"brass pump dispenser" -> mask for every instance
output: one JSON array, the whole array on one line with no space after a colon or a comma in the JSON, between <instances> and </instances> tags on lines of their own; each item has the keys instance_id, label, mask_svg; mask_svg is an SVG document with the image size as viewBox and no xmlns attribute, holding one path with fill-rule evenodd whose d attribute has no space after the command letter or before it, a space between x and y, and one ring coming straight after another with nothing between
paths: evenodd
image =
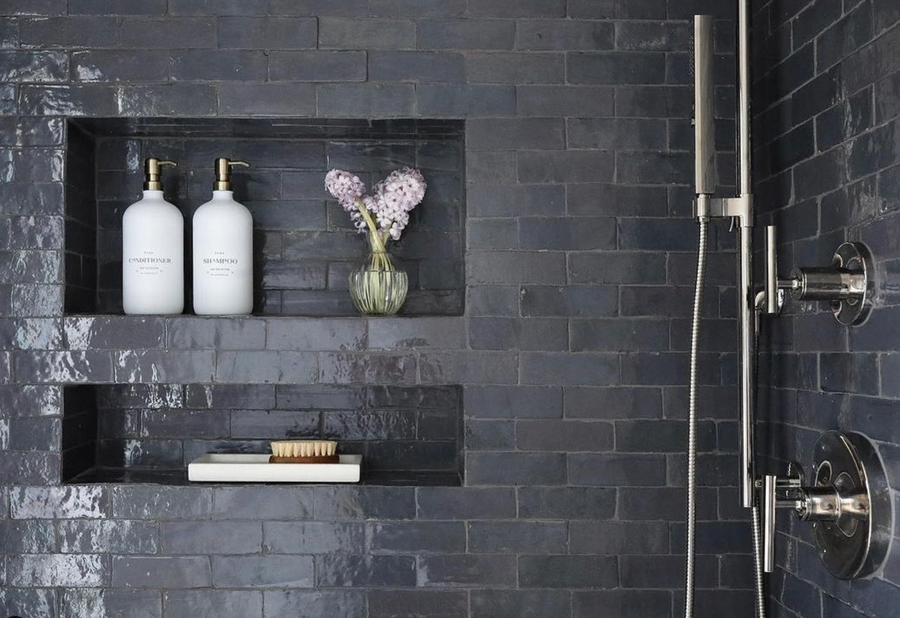
<instances>
[{"instance_id":1,"label":"brass pump dispenser","mask_svg":"<svg viewBox=\"0 0 900 618\"><path fill-rule=\"evenodd\" d=\"M167 160L163 160L153 157L148 157L145 161L145 180L143 186L143 190L158 191L162 191L163 187L161 181L161 168L164 166L177 166L177 163Z\"/></svg>"},{"instance_id":2,"label":"brass pump dispenser","mask_svg":"<svg viewBox=\"0 0 900 618\"><path fill-rule=\"evenodd\" d=\"M216 178L214 184L214 191L231 191L230 181L231 168L237 166L250 167L249 163L242 161L233 161L227 158L215 158L215 170Z\"/></svg>"}]
</instances>

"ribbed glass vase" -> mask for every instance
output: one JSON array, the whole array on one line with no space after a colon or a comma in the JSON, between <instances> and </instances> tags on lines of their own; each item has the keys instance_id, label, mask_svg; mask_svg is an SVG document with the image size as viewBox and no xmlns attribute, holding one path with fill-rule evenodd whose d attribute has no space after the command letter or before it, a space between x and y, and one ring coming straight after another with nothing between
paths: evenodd
<instances>
[{"instance_id":1,"label":"ribbed glass vase","mask_svg":"<svg viewBox=\"0 0 900 618\"><path fill-rule=\"evenodd\" d=\"M372 239L370 234L369 242L370 250L359 265L352 270L349 276L349 289L354 305L360 313L367 315L394 315L399 311L406 299L408 288L408 277L398 260L383 248L384 244Z\"/></svg>"}]
</instances>

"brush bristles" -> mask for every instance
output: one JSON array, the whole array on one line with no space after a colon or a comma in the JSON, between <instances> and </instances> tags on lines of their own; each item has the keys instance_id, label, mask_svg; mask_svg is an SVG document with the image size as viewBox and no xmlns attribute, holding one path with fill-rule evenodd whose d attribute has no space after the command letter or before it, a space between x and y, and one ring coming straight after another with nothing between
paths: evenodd
<instances>
[{"instance_id":1,"label":"brush bristles","mask_svg":"<svg viewBox=\"0 0 900 618\"><path fill-rule=\"evenodd\" d=\"M331 456L335 455L338 444L336 441L317 440L300 440L298 441L279 441L271 443L272 454L277 457L308 457Z\"/></svg>"}]
</instances>

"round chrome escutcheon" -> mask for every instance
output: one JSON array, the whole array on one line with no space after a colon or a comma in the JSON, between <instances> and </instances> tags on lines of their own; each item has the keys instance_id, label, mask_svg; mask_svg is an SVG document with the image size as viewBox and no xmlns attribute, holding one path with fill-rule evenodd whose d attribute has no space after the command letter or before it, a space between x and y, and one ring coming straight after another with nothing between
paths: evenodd
<instances>
[{"instance_id":1,"label":"round chrome escutcheon","mask_svg":"<svg viewBox=\"0 0 900 618\"><path fill-rule=\"evenodd\" d=\"M883 463L873 444L862 434L832 431L824 434L815 445L815 486L824 487L833 486L840 495L840 515L835 522L818 521L812 525L819 555L827 569L835 576L842 579L853 579L871 576L880 569L888 553L893 526L892 502Z\"/></svg>"},{"instance_id":2,"label":"round chrome escutcheon","mask_svg":"<svg viewBox=\"0 0 900 618\"><path fill-rule=\"evenodd\" d=\"M862 324L868 316L870 310L871 280L873 273L871 266L871 255L864 244L853 242L844 242L835 252L832 263L836 267L854 276L850 285L851 297L832 301L832 311L836 319L842 324L846 326Z\"/></svg>"}]
</instances>

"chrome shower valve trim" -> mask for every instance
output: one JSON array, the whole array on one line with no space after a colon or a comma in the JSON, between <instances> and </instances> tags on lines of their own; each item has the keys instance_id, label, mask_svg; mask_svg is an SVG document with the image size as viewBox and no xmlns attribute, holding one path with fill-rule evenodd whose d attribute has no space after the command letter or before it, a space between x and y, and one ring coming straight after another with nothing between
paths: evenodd
<instances>
[{"instance_id":1,"label":"chrome shower valve trim","mask_svg":"<svg viewBox=\"0 0 900 618\"><path fill-rule=\"evenodd\" d=\"M823 434L815 446L814 485L804 487L802 477L790 468L786 477L765 474L761 482L763 511L763 563L765 572L773 572L775 566L776 508L793 509L801 522L812 522L818 553L825 567L835 576L842 579L857 579L871 576L880 569L888 553L893 527L892 501L883 464L875 448L869 440L860 434L833 431Z\"/></svg>"},{"instance_id":2,"label":"chrome shower valve trim","mask_svg":"<svg viewBox=\"0 0 900 618\"><path fill-rule=\"evenodd\" d=\"M769 225L766 230L765 288L756 295L756 305L759 312L771 315L779 313L785 301L784 290L790 290L793 296L799 300L830 301L833 314L838 322L846 326L863 324L869 313L872 282L871 254L863 243L849 242L843 243L834 254L831 265L824 267L802 267L794 269L789 279L779 279L777 272L777 231L775 226Z\"/></svg>"},{"instance_id":3,"label":"chrome shower valve trim","mask_svg":"<svg viewBox=\"0 0 900 618\"><path fill-rule=\"evenodd\" d=\"M834 316L842 325L860 325L868 318L871 302L872 275L871 255L867 247L861 243L853 242L845 242L835 251L830 267L808 267L795 269L790 278L798 283L794 293L800 300L822 300L830 302Z\"/></svg>"}]
</instances>

